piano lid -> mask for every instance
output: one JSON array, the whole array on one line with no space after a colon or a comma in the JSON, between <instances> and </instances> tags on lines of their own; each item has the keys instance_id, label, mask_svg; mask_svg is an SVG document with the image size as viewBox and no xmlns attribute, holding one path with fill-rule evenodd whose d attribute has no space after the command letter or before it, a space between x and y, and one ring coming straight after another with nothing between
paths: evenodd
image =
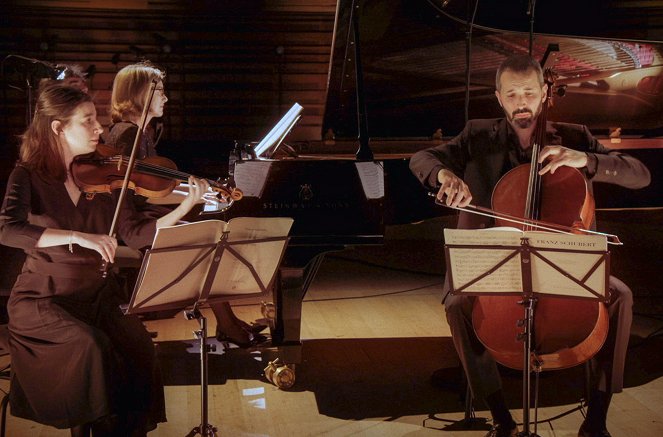
<instances>
[{"instance_id":1,"label":"piano lid","mask_svg":"<svg viewBox=\"0 0 663 437\"><path fill-rule=\"evenodd\" d=\"M651 38L655 22L662 22L663 5L654 6L631 9L616 0L558 0L537 2L535 13L533 55L540 61L551 44L558 44L560 53L555 68L561 84L566 85L564 97L556 98L550 113L550 120L585 123L596 133L607 133L610 127L621 127L623 135L660 135L663 130L663 42ZM446 137L457 134L464 125L466 74L466 38L468 7L475 1L455 0L354 0L359 2L360 38L359 44L363 71L368 129L370 138L429 137L439 128ZM494 76L498 66L510 53L528 53L530 20L527 11L529 1L479 2L473 31L469 113L470 118L501 117L503 113L494 96ZM339 0L329 76L323 134L331 129L337 138L352 138L357 136L356 93L352 33L349 25L351 0Z\"/></svg>"}]
</instances>

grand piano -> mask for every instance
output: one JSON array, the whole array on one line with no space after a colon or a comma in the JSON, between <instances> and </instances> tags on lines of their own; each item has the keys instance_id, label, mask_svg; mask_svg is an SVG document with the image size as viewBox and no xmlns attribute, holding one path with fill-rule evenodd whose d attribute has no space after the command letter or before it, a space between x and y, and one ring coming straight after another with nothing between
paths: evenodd
<instances>
[{"instance_id":1,"label":"grand piano","mask_svg":"<svg viewBox=\"0 0 663 437\"><path fill-rule=\"evenodd\" d=\"M662 205L663 142L659 137L663 127L663 43L644 34L633 36L644 29L632 20L622 28L614 11L603 2L556 1L531 12L532 2L497 2L498 6L480 3L471 30L468 18L472 16L474 1L339 0L331 56L322 141L290 143L290 152L267 159L251 159L247 153L230 163L230 172L246 196L226 211L224 220L236 216L287 216L295 218L291 238L273 290L273 321L271 346L285 363L301 362L300 322L303 299L325 254L351 245L382 244L387 226L412 222L452 213L434 204L408 170L408 159L414 151L434 145L460 132L465 122L465 108L470 119L502 116L493 93L495 70L506 55L531 52L538 60L552 50L557 51L555 69L559 75L557 94L549 119L587 124L607 147L625 148L651 165L653 185L642 190L628 191L613 187L596 187L597 208L656 208ZM587 14L593 5L591 24L574 14Z\"/></svg>"}]
</instances>

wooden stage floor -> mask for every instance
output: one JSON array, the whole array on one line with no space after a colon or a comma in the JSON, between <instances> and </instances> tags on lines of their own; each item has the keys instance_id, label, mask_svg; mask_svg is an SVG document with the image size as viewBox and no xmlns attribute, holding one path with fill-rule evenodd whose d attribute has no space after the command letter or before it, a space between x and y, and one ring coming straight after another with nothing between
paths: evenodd
<instances>
[{"instance_id":1,"label":"wooden stage floor","mask_svg":"<svg viewBox=\"0 0 663 437\"><path fill-rule=\"evenodd\" d=\"M440 301L442 276L410 269L408 263L395 265L387 260L396 255L384 248L379 252L346 251L326 258L305 300L302 319L303 362L297 366L295 387L282 391L266 381L262 372L266 364L259 352L217 345L217 350L209 356L209 422L217 427L219 436L418 436L479 437L486 433L486 425L470 431L463 428L464 407L459 391L434 388L429 382L431 371L446 366L452 376L458 363ZM608 420L612 436L663 436L663 341L661 316L635 315L626 374L626 390L614 396ZM165 380L168 422L160 425L150 436L186 436L200 421L199 355L192 332L199 325L179 314L169 319L146 322L149 329L158 333L156 340ZM583 391L583 375L581 366L570 370L544 373L541 378L538 434L543 437L575 437L583 416L578 407ZM7 422L8 436L69 436L68 430L57 430L9 416ZM521 374L508 370L503 372L507 397L516 420L521 420ZM259 306L256 301L234 303L237 315L250 321L260 317ZM425 247L410 248L400 255L412 260L428 257ZM480 419L490 417L482 406L477 406L476 416ZM216 324L210 314L211 333ZM1 381L3 390L7 389L7 381Z\"/></svg>"}]
</instances>

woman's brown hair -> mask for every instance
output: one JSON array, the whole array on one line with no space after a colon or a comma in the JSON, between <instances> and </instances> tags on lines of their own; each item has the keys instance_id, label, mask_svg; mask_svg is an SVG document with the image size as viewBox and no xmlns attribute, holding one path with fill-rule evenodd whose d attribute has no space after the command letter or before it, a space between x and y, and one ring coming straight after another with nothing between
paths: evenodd
<instances>
[{"instance_id":1,"label":"woman's brown hair","mask_svg":"<svg viewBox=\"0 0 663 437\"><path fill-rule=\"evenodd\" d=\"M72 87L54 84L44 88L39 94L33 119L30 125L22 137L22 142L20 147L19 162L35 171L44 177L62 181L66 180L66 172L63 154L57 137L51 128L51 122L58 120L64 125L68 124L79 105L86 102L92 102L91 97L79 89Z\"/></svg>"},{"instance_id":2,"label":"woman's brown hair","mask_svg":"<svg viewBox=\"0 0 663 437\"><path fill-rule=\"evenodd\" d=\"M140 63L128 65L121 69L116 75L114 79L111 98L111 118L114 123L127 120L132 117L139 117L142 112L144 105L145 97L153 80L163 80L165 77L165 73L155 66L146 61Z\"/></svg>"}]
</instances>

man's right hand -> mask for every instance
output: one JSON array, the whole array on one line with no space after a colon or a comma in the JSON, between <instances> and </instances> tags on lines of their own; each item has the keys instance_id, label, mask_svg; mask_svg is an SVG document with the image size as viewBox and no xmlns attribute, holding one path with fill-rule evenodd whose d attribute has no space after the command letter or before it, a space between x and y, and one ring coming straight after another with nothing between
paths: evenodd
<instances>
[{"instance_id":1,"label":"man's right hand","mask_svg":"<svg viewBox=\"0 0 663 437\"><path fill-rule=\"evenodd\" d=\"M455 207L465 207L471 203L472 195L466 183L452 172L446 169L442 169L438 173L437 177L438 181L441 185L436 197L442 203L448 206Z\"/></svg>"}]
</instances>

